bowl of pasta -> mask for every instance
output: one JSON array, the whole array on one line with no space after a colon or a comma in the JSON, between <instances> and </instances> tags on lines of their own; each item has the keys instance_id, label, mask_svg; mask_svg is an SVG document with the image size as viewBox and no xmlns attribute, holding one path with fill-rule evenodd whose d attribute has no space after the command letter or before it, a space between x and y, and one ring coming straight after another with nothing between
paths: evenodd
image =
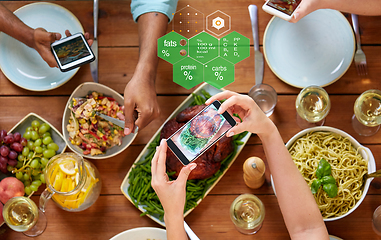
<instances>
[{"instance_id":1,"label":"bowl of pasta","mask_svg":"<svg viewBox=\"0 0 381 240\"><path fill-rule=\"evenodd\" d=\"M372 178L364 179L365 173L371 173L376 171L376 166L374 157L370 149L363 146L354 138L344 131L335 128L324 126L306 129L301 131L292 137L286 144L293 160L309 186L317 179L316 171L319 165L320 159L325 159L331 166L331 175L335 180L335 184L337 187L337 195L332 197L321 187L315 192L314 197L322 214L324 221L333 221L343 218L353 212L362 202L366 195L370 185Z\"/></svg>"}]
</instances>

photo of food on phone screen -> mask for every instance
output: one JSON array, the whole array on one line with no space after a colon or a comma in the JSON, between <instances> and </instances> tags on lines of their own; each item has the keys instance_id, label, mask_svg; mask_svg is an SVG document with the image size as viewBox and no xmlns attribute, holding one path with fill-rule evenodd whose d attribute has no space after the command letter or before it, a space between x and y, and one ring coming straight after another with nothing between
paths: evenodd
<instances>
[{"instance_id":1,"label":"photo of food on phone screen","mask_svg":"<svg viewBox=\"0 0 381 240\"><path fill-rule=\"evenodd\" d=\"M276 9L286 14L291 16L292 14L298 6L300 4L301 0L271 0L267 2L267 5Z\"/></svg>"},{"instance_id":2,"label":"photo of food on phone screen","mask_svg":"<svg viewBox=\"0 0 381 240\"><path fill-rule=\"evenodd\" d=\"M90 55L90 53L85 45L85 44L81 36L78 36L78 37L58 45L54 46L53 47L54 50L62 66L66 64L68 64L82 58Z\"/></svg>"},{"instance_id":3,"label":"photo of food on phone screen","mask_svg":"<svg viewBox=\"0 0 381 240\"><path fill-rule=\"evenodd\" d=\"M225 118L224 116L217 113L217 108L212 104L211 104L180 129L173 135L170 138L176 146L185 156L190 162L195 159L202 153L206 150L215 142L229 130L232 126Z\"/></svg>"}]
</instances>

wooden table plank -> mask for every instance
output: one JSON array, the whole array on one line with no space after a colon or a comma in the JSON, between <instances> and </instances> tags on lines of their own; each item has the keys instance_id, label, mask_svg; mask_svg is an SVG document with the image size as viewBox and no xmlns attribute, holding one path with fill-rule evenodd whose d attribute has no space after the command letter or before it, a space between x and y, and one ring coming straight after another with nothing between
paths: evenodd
<instances>
[{"instance_id":1,"label":"wooden table plank","mask_svg":"<svg viewBox=\"0 0 381 240\"><path fill-rule=\"evenodd\" d=\"M99 46L138 46L137 24L132 20L132 16L130 12L130 1L100 1L99 24ZM262 46L263 34L268 23L273 16L264 12L261 8L263 4L263 0L249 0L239 1L232 4L230 0L216 0L208 1L208 5L201 0L194 0L190 3L185 0L180 0L177 7L177 11L189 5L194 8L203 13L205 17L217 10L219 10L227 14L231 17L231 29L240 33L251 39L250 41L253 45L249 15L247 8L249 4L254 4L258 6L259 28L260 33L259 38ZM74 13L81 22L85 30L92 34L93 32L92 5L92 1L53 1ZM381 34L379 30L381 26L380 16L359 16L360 29L362 34L362 44L381 44ZM3 1L3 4L12 11L14 11L24 5L33 2L29 1ZM168 31L172 30L172 24L169 24Z\"/></svg>"},{"instance_id":2,"label":"wooden table plank","mask_svg":"<svg viewBox=\"0 0 381 240\"><path fill-rule=\"evenodd\" d=\"M121 232L132 228L141 227L162 227L157 224L147 217L139 217L140 212L123 196L117 195L102 195L93 206L83 212L71 213L60 209L51 202L48 203L46 213L48 221L48 225L46 231L37 239L53 239L57 240L64 239L108 239ZM253 239L253 236L240 234L235 228L229 217L229 211L230 205L238 195L234 194L232 195L212 195L207 197L185 220L200 239ZM364 200L357 210L347 217L333 222L326 222L329 233L341 238L348 240L355 239L377 239L377 235L373 232L371 224L371 214L380 203L379 196L373 195L369 195ZM290 239L283 220L276 197L273 195L258 195L264 204L266 210L266 214L262 229L255 235L255 239ZM21 233L13 232L5 225L0 228L5 233L1 236L3 240L13 239L30 239ZM39 200L35 197L31 198L35 201Z\"/></svg>"},{"instance_id":3,"label":"wooden table plank","mask_svg":"<svg viewBox=\"0 0 381 240\"><path fill-rule=\"evenodd\" d=\"M62 119L63 113L68 97L63 97L59 96L53 97L0 97L0 102L6 103L0 106L0 128L9 130L19 121L30 112L34 112L44 118L59 130L62 130ZM358 95L331 95L331 110L326 119L325 125L341 129L353 136L362 144L381 144L381 131L375 135L370 137L359 136L352 128L351 121L353 114L353 105ZM277 105L271 118L277 126L285 142L301 130L295 122L296 116L295 104L296 96L291 95L279 95ZM159 107L161 105L161 115L144 129L140 132L132 144L136 145L146 144L168 117L187 96L158 96ZM260 144L258 137L250 138L249 144Z\"/></svg>"},{"instance_id":4,"label":"wooden table plank","mask_svg":"<svg viewBox=\"0 0 381 240\"><path fill-rule=\"evenodd\" d=\"M126 85L133 75L138 58L138 48L99 48L99 79L100 83L108 86L123 94ZM367 57L369 75L362 77L358 76L353 62L347 71L339 80L324 88L331 94L359 94L371 88L381 88L381 83L378 76L381 76L381 62L378 58L381 54L381 46L365 46L363 49ZM64 95L69 96L78 85L84 82L92 82L89 65L84 65L72 79L62 86L53 90L42 92L27 91L15 85L10 81L0 72L0 95L4 96L35 95ZM235 82L227 86L226 89L246 94L255 83L254 72L254 52L251 46L251 56L235 65ZM195 88L188 90L180 86L173 82L172 73L172 65L165 61L160 59L158 69L156 80L156 90L159 95L168 94L190 94ZM287 84L282 81L270 70L269 66L265 62L264 77L263 82L269 84L274 87L278 94L297 94L301 90Z\"/></svg>"}]
</instances>

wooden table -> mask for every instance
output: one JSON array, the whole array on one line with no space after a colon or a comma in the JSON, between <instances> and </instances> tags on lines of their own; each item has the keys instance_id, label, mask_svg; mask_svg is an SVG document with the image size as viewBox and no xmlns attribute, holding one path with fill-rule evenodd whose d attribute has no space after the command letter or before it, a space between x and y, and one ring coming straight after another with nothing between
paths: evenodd
<instances>
[{"instance_id":1,"label":"wooden table","mask_svg":"<svg viewBox=\"0 0 381 240\"><path fill-rule=\"evenodd\" d=\"M103 185L100 197L94 205L83 212L71 213L61 210L50 201L47 206L48 225L46 231L37 239L108 239L125 230L140 227L161 227L147 217L139 217L140 212L127 200L120 190L120 186L127 172L147 142L165 120L193 89L187 90L172 82L172 65L160 59L156 85L158 99L162 112L161 116L140 132L131 146L118 156L105 160L92 161L100 171ZM245 186L242 176L242 164L249 156L258 156L265 159L261 143L257 136L252 136L245 148L223 178L203 201L185 220L201 239L290 239L269 180L269 172L266 173L267 181L260 189L252 190ZM353 63L340 80L325 88L331 97L332 108L326 119L326 125L342 129L354 137L373 152L377 166L381 165L381 132L371 137L361 137L354 132L351 125L354 101L363 91L373 88L381 89L381 17L369 17L359 16L363 48L367 58L369 75L365 77L358 76ZM122 93L125 86L132 76L138 57L138 44L137 25L133 22L130 12L130 1L100 1L99 35L99 76L100 82ZM0 72L0 129L9 130L21 119L30 112L36 112L60 130L64 108L70 94L80 83L92 81L89 66L87 65L80 69L73 79L57 89L45 92L34 92L25 90L16 86ZM254 83L252 35L247 6L250 4L263 5L263 0L249 0L238 1L218 0L206 1L199 0L187 1L179 0L178 10L189 4L207 15L218 9L231 16L231 28L251 39L251 57L236 64L235 82L226 88L241 93L247 93ZM329 233L344 239L377 239L377 235L372 231L371 218L374 209L381 204L381 181L375 178L372 182L366 198L359 208L346 218L336 221L326 223ZM242 193L254 193L265 203L266 213L263 228L254 236L243 235L236 231L229 217L229 207L233 200ZM295 99L300 90L286 84L277 78L265 63L264 82L273 86L278 94L278 103L271 118L276 124L285 142L300 130L295 121ZM93 33L92 1L57 1L54 2L70 10L78 17L86 31ZM0 239L27 239L23 234L12 231L6 225L0 228ZM261 47L264 31L271 16L259 9L259 32ZM13 11L30 2L10 1L2 1L3 4ZM31 198L37 202L40 194L36 194ZM169 24L168 31L173 27Z\"/></svg>"}]
</instances>

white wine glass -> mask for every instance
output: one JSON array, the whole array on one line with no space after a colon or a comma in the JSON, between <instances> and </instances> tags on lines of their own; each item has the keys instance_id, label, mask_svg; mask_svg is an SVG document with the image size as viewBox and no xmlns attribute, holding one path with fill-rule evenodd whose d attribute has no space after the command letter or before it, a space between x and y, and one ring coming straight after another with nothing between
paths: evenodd
<instances>
[{"instance_id":1,"label":"white wine glass","mask_svg":"<svg viewBox=\"0 0 381 240\"><path fill-rule=\"evenodd\" d=\"M312 86L308 86L301 90L297 97L296 102L296 110L297 112L296 117L296 121L299 127L303 129L312 127L317 126L322 126L325 122L325 118L328 114L330 110L331 105L328 93L320 86L310 85Z\"/></svg>"},{"instance_id":2,"label":"white wine glass","mask_svg":"<svg viewBox=\"0 0 381 240\"><path fill-rule=\"evenodd\" d=\"M377 133L380 127L381 121L381 90L372 89L366 91L359 96L356 100L354 106L354 114L352 117L352 125L354 129L359 135L366 136L371 136Z\"/></svg>"},{"instance_id":3,"label":"white wine glass","mask_svg":"<svg viewBox=\"0 0 381 240\"><path fill-rule=\"evenodd\" d=\"M262 202L259 198L252 194L242 194L235 199L232 204L230 208L230 215L231 219L235 226L238 231L244 234L254 234L258 232L262 226L265 215L265 210L264 206Z\"/></svg>"},{"instance_id":4,"label":"white wine glass","mask_svg":"<svg viewBox=\"0 0 381 240\"><path fill-rule=\"evenodd\" d=\"M47 221L45 215L30 198L26 197L14 197L7 201L3 208L3 212L2 212L5 223L13 230L19 232L23 232L24 235L31 237L35 237L41 235L45 230L47 225Z\"/></svg>"}]
</instances>

